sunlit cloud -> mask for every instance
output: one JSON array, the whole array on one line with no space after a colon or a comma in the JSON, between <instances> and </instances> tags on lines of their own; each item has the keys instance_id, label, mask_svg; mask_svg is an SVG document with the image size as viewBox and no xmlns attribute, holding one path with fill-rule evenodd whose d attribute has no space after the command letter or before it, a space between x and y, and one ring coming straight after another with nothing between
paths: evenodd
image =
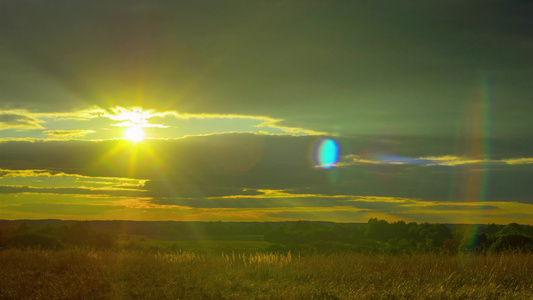
<instances>
[{"instance_id":1,"label":"sunlit cloud","mask_svg":"<svg viewBox=\"0 0 533 300\"><path fill-rule=\"evenodd\" d=\"M247 119L260 121L260 123L253 126L257 128L273 128L278 129L287 134L310 135L328 135L324 132L319 132L302 128L283 126L277 124L285 120L272 118L265 116L244 115L226 114L200 114L180 113L176 111L171 111L157 112L153 110L144 110L139 107L128 108L118 107L111 109L112 113L103 115L115 121L124 121L113 125L118 126L130 126L133 124L137 124L143 127L169 127L161 124L152 124L148 123L148 119L153 118L164 118L171 116L177 119L184 120L196 119L200 120L217 119Z\"/></svg>"},{"instance_id":2,"label":"sunlit cloud","mask_svg":"<svg viewBox=\"0 0 533 300\"><path fill-rule=\"evenodd\" d=\"M0 143L3 142L32 142L30 143L41 141L44 139L40 138L32 138L26 137L28 138L21 138L7 137L5 138L0 138ZM55 138L53 139L48 139L51 140L62 140L60 139Z\"/></svg>"},{"instance_id":3,"label":"sunlit cloud","mask_svg":"<svg viewBox=\"0 0 533 300\"><path fill-rule=\"evenodd\" d=\"M66 139L76 137L82 137L95 132L94 130L45 130L47 131L43 131L43 133L49 136L60 138L64 138Z\"/></svg>"},{"instance_id":4,"label":"sunlit cloud","mask_svg":"<svg viewBox=\"0 0 533 300\"><path fill-rule=\"evenodd\" d=\"M438 0L413 10L409 1L388 1L385 8L359 1L316 1L312 18L301 18L296 5L258 5L253 1L240 1L239 9L213 1L213 5L186 3L177 9L164 7L172 1L156 2L157 9L119 10L113 1L86 1L82 8L65 6L63 1L48 1L44 9L28 9L24 1L9 1L8 9L0 9L0 66L0 169L1 203L48 203L67 205L115 205L120 208L93 215L89 218L170 219L279 220L293 212L312 219L366 220L371 217L396 219L402 216L417 220L481 221L488 216L497 221L533 211L531 207L496 204L504 201L533 204L533 187L527 179L533 165L531 130L531 43L529 13L532 7L524 1L488 1L481 9L467 1L445 1L446 18L427 17L444 8ZM56 206L61 216L42 205L32 212L27 204L25 212L0 213L3 217L69 217L64 206ZM316 146L321 139L331 139L323 148ZM104 29L87 26L96 20ZM467 35L459 29L471 24Z\"/></svg>"},{"instance_id":5,"label":"sunlit cloud","mask_svg":"<svg viewBox=\"0 0 533 300\"><path fill-rule=\"evenodd\" d=\"M73 219L77 219L81 216L86 217L84 218L98 219L97 216L103 216L109 213L109 212L123 209L126 207L118 205L101 203L61 203L51 202L47 203L31 202L22 203L2 206L2 212L17 212L27 218L40 218L44 215L50 218Z\"/></svg>"},{"instance_id":6,"label":"sunlit cloud","mask_svg":"<svg viewBox=\"0 0 533 300\"><path fill-rule=\"evenodd\" d=\"M48 194L57 195L61 194L74 195L86 195L90 194L97 195L120 196L141 196L145 191L137 189L125 188L94 188L80 187L76 188L56 187L42 188L44 187L14 186L0 185L0 194Z\"/></svg>"},{"instance_id":7,"label":"sunlit cloud","mask_svg":"<svg viewBox=\"0 0 533 300\"><path fill-rule=\"evenodd\" d=\"M5 112L0 112L0 130L3 130L12 128L21 129L41 129L43 128L40 124L44 122L37 118L30 115L27 115L22 112L9 112L3 111Z\"/></svg>"},{"instance_id":8,"label":"sunlit cloud","mask_svg":"<svg viewBox=\"0 0 533 300\"><path fill-rule=\"evenodd\" d=\"M53 120L64 121L69 120L86 121L92 119L99 118L105 115L106 111L96 106L93 107L86 109L68 112L46 113L32 113L26 112L26 113L36 117L49 119Z\"/></svg>"},{"instance_id":9,"label":"sunlit cloud","mask_svg":"<svg viewBox=\"0 0 533 300\"><path fill-rule=\"evenodd\" d=\"M84 110L54 114L48 113L32 113L22 110L0 111L0 128L3 132L0 137L0 141L13 141L66 140L77 139L98 141L123 138L123 128L144 128L147 139L170 139L188 136L198 136L214 134L237 133L249 133L267 135L317 135L325 133L305 129L278 125L284 120L261 116L226 114L198 114L180 113L176 111L164 111L146 110L140 107L130 107L126 108L119 106L107 109L96 107Z\"/></svg>"},{"instance_id":10,"label":"sunlit cloud","mask_svg":"<svg viewBox=\"0 0 533 300\"><path fill-rule=\"evenodd\" d=\"M430 166L435 165L448 166L452 166L470 164L479 164L483 163L500 164L502 163L512 165L533 164L533 158L520 158L498 159L499 160L493 159L486 159L482 160L478 159L471 159L453 156L444 156L440 157L424 157L419 159L424 160L433 162L426 165Z\"/></svg>"},{"instance_id":11,"label":"sunlit cloud","mask_svg":"<svg viewBox=\"0 0 533 300\"><path fill-rule=\"evenodd\" d=\"M0 185L24 185L36 187L53 187L76 188L81 188L96 189L100 188L109 189L124 189L135 188L139 189L143 187L147 181L142 179L123 178L119 177L102 177L86 176L75 174L68 174L61 172L52 172L48 170L18 170L0 169Z\"/></svg>"},{"instance_id":12,"label":"sunlit cloud","mask_svg":"<svg viewBox=\"0 0 533 300\"><path fill-rule=\"evenodd\" d=\"M394 197L372 196L353 196L353 199L349 200L352 201L370 202L374 203L378 202L391 203L405 203L403 204L414 203L421 200L419 199L414 198Z\"/></svg>"},{"instance_id":13,"label":"sunlit cloud","mask_svg":"<svg viewBox=\"0 0 533 300\"><path fill-rule=\"evenodd\" d=\"M160 124L143 123L139 124L131 121L124 121L124 122L113 124L110 126L125 127L130 127L134 126L141 127L149 127L162 128L166 128L170 126L167 126Z\"/></svg>"},{"instance_id":14,"label":"sunlit cloud","mask_svg":"<svg viewBox=\"0 0 533 300\"><path fill-rule=\"evenodd\" d=\"M201 114L179 113L175 111L166 111L168 112L154 113L151 115L154 117L160 117L173 116L178 119L186 120L193 119L200 119L198 120L207 119L247 119L260 121L261 122L253 127L260 128L273 128L279 130L285 134L298 135L327 135L328 133L324 132L320 132L302 128L283 126L278 124L285 120L281 119L275 119L270 117L264 116L245 115L225 114ZM258 134L273 134L266 131L259 131Z\"/></svg>"},{"instance_id":15,"label":"sunlit cloud","mask_svg":"<svg viewBox=\"0 0 533 300\"><path fill-rule=\"evenodd\" d=\"M342 157L342 161L337 166L349 166L369 164L380 165L378 164L389 165L409 165L432 166L455 166L479 164L507 164L511 165L528 164L533 164L533 158L520 158L498 159L475 159L464 157L460 157L451 155L439 156L413 157L404 157L392 155L387 155L377 154L371 157L350 154Z\"/></svg>"},{"instance_id":16,"label":"sunlit cloud","mask_svg":"<svg viewBox=\"0 0 533 300\"><path fill-rule=\"evenodd\" d=\"M8 110L0 110L0 121L2 117L7 120L18 119L22 119L22 123L25 120L29 120L30 122L43 123L43 119L62 120L75 120L82 121L101 117L105 115L106 111L98 107L92 107L92 108L68 112L40 113L42 112L31 112L27 110L22 109Z\"/></svg>"},{"instance_id":17,"label":"sunlit cloud","mask_svg":"<svg viewBox=\"0 0 533 300\"><path fill-rule=\"evenodd\" d=\"M468 164L477 164L485 162L483 161L485 160L474 159L470 159L454 156L448 155L446 156L442 156L438 157L434 156L417 158L419 160L425 161L428 162L424 165L432 166L436 165L441 166L452 166Z\"/></svg>"},{"instance_id":18,"label":"sunlit cloud","mask_svg":"<svg viewBox=\"0 0 533 300\"><path fill-rule=\"evenodd\" d=\"M290 189L281 190L261 189L253 190L255 189L243 189L243 192L256 192L258 193L244 196L247 198L274 199L279 198L287 199L294 198L305 198L309 197L322 198L345 198L351 196L343 195L333 195L313 194L295 193L291 193ZM244 195L230 195L232 196L210 197L206 199L219 199L242 198Z\"/></svg>"},{"instance_id":19,"label":"sunlit cloud","mask_svg":"<svg viewBox=\"0 0 533 300\"><path fill-rule=\"evenodd\" d=\"M113 205L122 206L127 208L142 209L155 209L153 208L162 209L167 209L169 210L178 208L183 209L190 210L194 208L189 207L173 205L169 205L154 203L150 197L134 197L136 198L128 197L122 197L124 198L119 198L111 202Z\"/></svg>"},{"instance_id":20,"label":"sunlit cloud","mask_svg":"<svg viewBox=\"0 0 533 300\"><path fill-rule=\"evenodd\" d=\"M4 193L0 205L2 213L11 212L11 216L31 218L55 218L60 214L61 218L74 219L81 215L89 219L124 219L202 221L290 221L303 220L349 222L365 222L370 218L376 217L390 221L400 220L457 223L466 223L470 220L483 223L509 220L511 216L522 223L529 224L531 205L512 202L472 202L450 201L427 201L422 199L395 197L344 195L331 196L310 194L304 195L293 194L282 190L263 190L262 198L258 195L196 199L176 199L159 202L150 197L108 193L111 189L71 189L63 188L53 189L29 187L8 187L2 186L0 191ZM87 210L83 215L78 210L83 208ZM11 194L5 189L13 189Z\"/></svg>"},{"instance_id":21,"label":"sunlit cloud","mask_svg":"<svg viewBox=\"0 0 533 300\"><path fill-rule=\"evenodd\" d=\"M277 219L277 221L293 221L297 220L316 221L345 222L364 222L366 221L368 210L359 210L355 211L340 209L333 210L329 210L317 209L319 210L303 211L290 211L274 212L266 214L265 217Z\"/></svg>"},{"instance_id":22,"label":"sunlit cloud","mask_svg":"<svg viewBox=\"0 0 533 300\"><path fill-rule=\"evenodd\" d=\"M373 165L381 164L387 164L398 165L407 164L406 159L398 157L387 155L388 156L377 154L373 156L363 156L354 154L350 154L342 157L340 163L339 161L338 166L349 166L365 164L375 164ZM415 160L412 159L408 161L414 162Z\"/></svg>"},{"instance_id":23,"label":"sunlit cloud","mask_svg":"<svg viewBox=\"0 0 533 300\"><path fill-rule=\"evenodd\" d=\"M3 177L31 177L44 176L48 177L57 175L60 176L65 173L58 173L56 172L55 174L47 170L16 170L0 169L0 178Z\"/></svg>"},{"instance_id":24,"label":"sunlit cloud","mask_svg":"<svg viewBox=\"0 0 533 300\"><path fill-rule=\"evenodd\" d=\"M60 172L51 172L43 170L0 170L0 194L33 194L37 195L41 194L64 195L95 195L118 196L140 196L147 191L143 188L146 180L131 179L127 178L97 177L84 176L73 174L67 174Z\"/></svg>"},{"instance_id":25,"label":"sunlit cloud","mask_svg":"<svg viewBox=\"0 0 533 300\"><path fill-rule=\"evenodd\" d=\"M283 126L282 126L278 124L284 120L280 119L276 119L266 118L264 122L258 125L255 126L259 128L266 127L276 128L281 130L286 133L290 134L307 135L327 135L330 133L317 131L302 128Z\"/></svg>"},{"instance_id":26,"label":"sunlit cloud","mask_svg":"<svg viewBox=\"0 0 533 300\"><path fill-rule=\"evenodd\" d=\"M503 162L510 165L528 164L533 164L533 158L518 158L514 159L505 159L501 161Z\"/></svg>"}]
</instances>

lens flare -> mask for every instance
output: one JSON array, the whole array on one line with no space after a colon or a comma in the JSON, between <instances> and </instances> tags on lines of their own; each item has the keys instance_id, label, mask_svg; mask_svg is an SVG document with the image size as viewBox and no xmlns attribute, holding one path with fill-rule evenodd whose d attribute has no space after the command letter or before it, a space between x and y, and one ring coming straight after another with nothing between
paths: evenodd
<instances>
[{"instance_id":1,"label":"lens flare","mask_svg":"<svg viewBox=\"0 0 533 300\"><path fill-rule=\"evenodd\" d=\"M451 200L469 202L476 202L481 203L487 201L489 191L490 169L489 165L491 158L490 151L491 123L491 103L492 97L490 81L485 74L481 79L479 84L475 88L472 96L467 103L464 109L464 117L458 125L457 132L457 156L468 157L481 163L474 165L467 165L460 171L455 170L452 175L449 196ZM488 223L487 215L483 210L483 205L479 205L477 209L467 216L465 223L484 224ZM465 246L469 249L473 249L480 242L478 241L480 230L480 226L472 226L467 233L470 237Z\"/></svg>"},{"instance_id":2,"label":"lens flare","mask_svg":"<svg viewBox=\"0 0 533 300\"><path fill-rule=\"evenodd\" d=\"M330 169L336 166L339 160L340 154L340 148L335 140L325 138L327 139L322 139L315 145L314 152L314 159L315 167L322 169Z\"/></svg>"}]
</instances>

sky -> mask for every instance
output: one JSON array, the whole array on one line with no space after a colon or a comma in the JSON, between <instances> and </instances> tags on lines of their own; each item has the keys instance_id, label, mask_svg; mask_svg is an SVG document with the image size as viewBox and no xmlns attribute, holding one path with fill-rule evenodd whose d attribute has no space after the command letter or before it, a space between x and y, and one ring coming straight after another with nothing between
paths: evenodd
<instances>
[{"instance_id":1,"label":"sky","mask_svg":"<svg viewBox=\"0 0 533 300\"><path fill-rule=\"evenodd\" d=\"M276 221L299 220L347 222L365 222L371 218L439 223L520 223L533 225L533 82L533 2L521 0L353 1L298 0L274 1L200 1L5 0L0 3L0 219L236 221Z\"/></svg>"}]
</instances>

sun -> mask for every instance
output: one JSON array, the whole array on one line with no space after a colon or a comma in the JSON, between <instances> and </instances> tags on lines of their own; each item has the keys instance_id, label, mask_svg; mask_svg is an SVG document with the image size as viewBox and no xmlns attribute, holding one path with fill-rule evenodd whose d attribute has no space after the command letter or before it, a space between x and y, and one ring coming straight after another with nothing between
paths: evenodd
<instances>
[{"instance_id":1,"label":"sun","mask_svg":"<svg viewBox=\"0 0 533 300\"><path fill-rule=\"evenodd\" d=\"M144 130L139 126L131 126L124 130L124 134L125 138L131 141L136 142L142 141L144 138Z\"/></svg>"}]
</instances>

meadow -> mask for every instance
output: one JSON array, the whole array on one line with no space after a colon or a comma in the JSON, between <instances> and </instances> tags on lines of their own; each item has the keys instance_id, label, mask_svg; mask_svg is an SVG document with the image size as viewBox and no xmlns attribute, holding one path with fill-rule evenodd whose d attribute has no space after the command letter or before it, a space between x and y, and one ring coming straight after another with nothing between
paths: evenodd
<instances>
[{"instance_id":1,"label":"meadow","mask_svg":"<svg viewBox=\"0 0 533 300\"><path fill-rule=\"evenodd\" d=\"M59 250L19 249L15 248L0 250L0 299L533 299L533 255L529 253L510 252L502 253L443 255L431 253L406 254L402 255L349 253L339 254L316 254L306 255L257 252L228 252L200 254L189 251L160 252L118 249L98 250L80 247L69 247Z\"/></svg>"}]
</instances>

